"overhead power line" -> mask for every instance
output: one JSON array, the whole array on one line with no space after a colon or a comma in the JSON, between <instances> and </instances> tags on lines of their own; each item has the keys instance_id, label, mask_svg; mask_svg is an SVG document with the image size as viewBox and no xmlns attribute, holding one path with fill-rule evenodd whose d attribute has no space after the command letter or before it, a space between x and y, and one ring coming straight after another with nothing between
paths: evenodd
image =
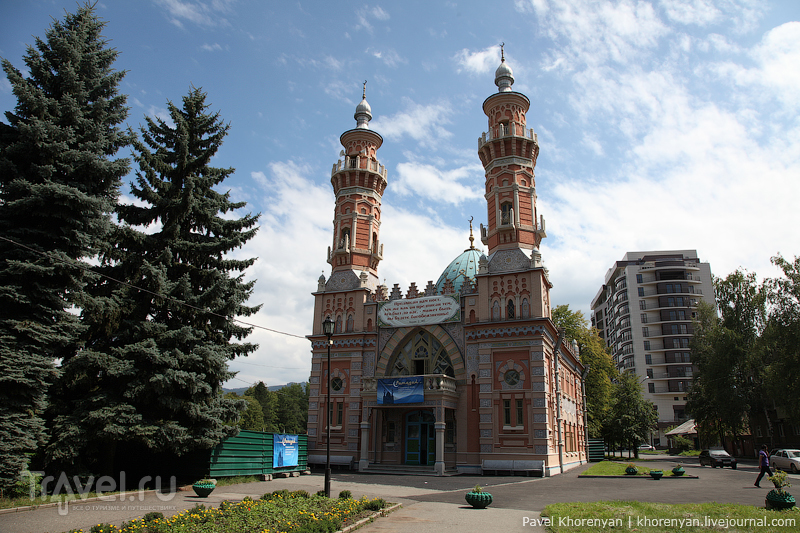
<instances>
[{"instance_id":1,"label":"overhead power line","mask_svg":"<svg viewBox=\"0 0 800 533\"><path fill-rule=\"evenodd\" d=\"M300 339L306 339L306 337L277 330L244 321L240 319L219 314L208 309L204 309L175 298L142 288L132 284L95 271L88 266L72 259L68 260L52 256L46 252L37 250L8 238L0 236L0 240L2 240L29 251L42 256L49 260L59 262L105 278L114 282L148 294L170 301L179 305L209 314L223 319L230 320L249 327Z\"/></svg>"}]
</instances>

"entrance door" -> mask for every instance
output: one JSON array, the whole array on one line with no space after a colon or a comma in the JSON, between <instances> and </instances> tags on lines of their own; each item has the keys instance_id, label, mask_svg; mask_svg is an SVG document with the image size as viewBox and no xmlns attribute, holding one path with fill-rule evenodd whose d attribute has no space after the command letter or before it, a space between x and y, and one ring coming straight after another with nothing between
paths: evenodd
<instances>
[{"instance_id":1,"label":"entrance door","mask_svg":"<svg viewBox=\"0 0 800 533\"><path fill-rule=\"evenodd\" d=\"M405 464L414 465L433 465L435 461L435 419L432 413L425 411L416 411L406 415L406 443Z\"/></svg>"}]
</instances>

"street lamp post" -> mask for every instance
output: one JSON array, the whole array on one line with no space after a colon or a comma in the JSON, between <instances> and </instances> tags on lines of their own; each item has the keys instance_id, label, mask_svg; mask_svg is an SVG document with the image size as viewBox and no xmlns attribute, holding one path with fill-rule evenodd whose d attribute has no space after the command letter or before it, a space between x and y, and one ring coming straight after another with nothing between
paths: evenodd
<instances>
[{"instance_id":1,"label":"street lamp post","mask_svg":"<svg viewBox=\"0 0 800 533\"><path fill-rule=\"evenodd\" d=\"M330 479L331 475L330 456L330 446L331 428L330 419L332 411L330 406L331 396L330 398L331 366L331 346L332 342L331 338L334 331L335 324L329 315L323 322L323 331L327 338L327 372L326 419L326 463L324 487L325 496L330 498Z\"/></svg>"}]
</instances>

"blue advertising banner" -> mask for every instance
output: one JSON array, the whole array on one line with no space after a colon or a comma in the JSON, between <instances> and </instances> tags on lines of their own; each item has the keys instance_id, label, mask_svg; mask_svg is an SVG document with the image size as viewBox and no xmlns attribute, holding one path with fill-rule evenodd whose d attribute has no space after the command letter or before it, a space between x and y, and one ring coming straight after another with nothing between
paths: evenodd
<instances>
[{"instance_id":1,"label":"blue advertising banner","mask_svg":"<svg viewBox=\"0 0 800 533\"><path fill-rule=\"evenodd\" d=\"M299 453L298 435L280 434L274 434L273 459L273 468L292 466L297 466Z\"/></svg>"},{"instance_id":2,"label":"blue advertising banner","mask_svg":"<svg viewBox=\"0 0 800 533\"><path fill-rule=\"evenodd\" d=\"M377 395L377 401L379 405L415 403L420 403L424 401L423 386L423 376L416 376L414 377L398 377L378 380Z\"/></svg>"}]
</instances>

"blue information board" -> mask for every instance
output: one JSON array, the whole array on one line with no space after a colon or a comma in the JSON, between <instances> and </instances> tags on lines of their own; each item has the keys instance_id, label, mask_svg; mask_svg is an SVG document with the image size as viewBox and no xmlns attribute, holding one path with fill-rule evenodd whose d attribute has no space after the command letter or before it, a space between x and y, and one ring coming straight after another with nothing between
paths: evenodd
<instances>
[{"instance_id":1,"label":"blue information board","mask_svg":"<svg viewBox=\"0 0 800 533\"><path fill-rule=\"evenodd\" d=\"M298 435L280 434L274 434L273 459L273 468L292 466L297 466L299 453L298 439Z\"/></svg>"},{"instance_id":2,"label":"blue information board","mask_svg":"<svg viewBox=\"0 0 800 533\"><path fill-rule=\"evenodd\" d=\"M379 405L416 403L424 402L423 383L423 376L415 376L413 377L401 377L382 379L378 379L377 396L377 401Z\"/></svg>"}]
</instances>

